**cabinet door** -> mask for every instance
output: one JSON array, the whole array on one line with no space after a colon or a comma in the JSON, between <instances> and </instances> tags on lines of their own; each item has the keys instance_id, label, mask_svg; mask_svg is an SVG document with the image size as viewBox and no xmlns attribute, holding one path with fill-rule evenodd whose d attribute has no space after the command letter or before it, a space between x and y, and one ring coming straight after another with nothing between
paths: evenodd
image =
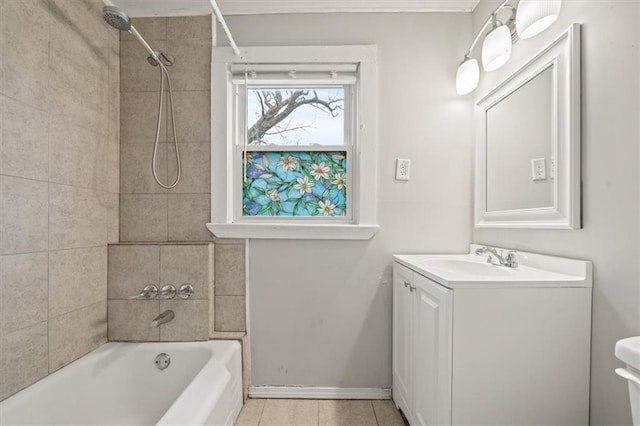
<instances>
[{"instance_id":1,"label":"cabinet door","mask_svg":"<svg viewBox=\"0 0 640 426\"><path fill-rule=\"evenodd\" d=\"M415 300L415 293L411 292L409 287L413 280L413 271L397 263L394 263L393 276L393 322L392 363L393 385L392 392L395 403L405 414L409 419L411 414L411 384L412 374L411 370L412 350L412 329Z\"/></svg>"},{"instance_id":2,"label":"cabinet door","mask_svg":"<svg viewBox=\"0 0 640 426\"><path fill-rule=\"evenodd\" d=\"M420 275L414 274L414 281L417 299L414 329L413 362L413 418L417 425L451 425L452 329L452 311L451 307L452 291Z\"/></svg>"}]
</instances>

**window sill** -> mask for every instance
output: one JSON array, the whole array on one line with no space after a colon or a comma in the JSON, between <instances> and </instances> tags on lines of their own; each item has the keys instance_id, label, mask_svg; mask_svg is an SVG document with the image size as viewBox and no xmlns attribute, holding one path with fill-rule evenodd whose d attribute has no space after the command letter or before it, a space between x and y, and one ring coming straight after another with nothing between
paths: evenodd
<instances>
[{"instance_id":1,"label":"window sill","mask_svg":"<svg viewBox=\"0 0 640 426\"><path fill-rule=\"evenodd\" d=\"M380 226L376 225L327 224L250 224L208 223L207 227L211 233L220 238L266 239L300 239L323 240L370 240L377 232Z\"/></svg>"}]
</instances>

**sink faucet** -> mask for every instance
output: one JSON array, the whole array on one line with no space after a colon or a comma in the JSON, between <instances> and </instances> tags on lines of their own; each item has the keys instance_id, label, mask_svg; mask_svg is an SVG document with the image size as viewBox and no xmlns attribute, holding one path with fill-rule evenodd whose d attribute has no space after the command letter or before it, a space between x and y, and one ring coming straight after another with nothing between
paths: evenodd
<instances>
[{"instance_id":1,"label":"sink faucet","mask_svg":"<svg viewBox=\"0 0 640 426\"><path fill-rule=\"evenodd\" d=\"M166 310L163 312L158 316L154 319L153 319L151 323L151 327L158 327L163 324L167 323L174 319L175 315L173 311L171 310Z\"/></svg>"},{"instance_id":2,"label":"sink faucet","mask_svg":"<svg viewBox=\"0 0 640 426\"><path fill-rule=\"evenodd\" d=\"M510 268L517 268L518 264L516 258L516 253L513 249L508 251L506 257L504 255L502 250L499 254L495 248L487 247L488 246L483 246L475 250L476 255L482 255L488 252L489 254L487 259L487 263L492 263L491 255L495 256L501 266L504 266Z\"/></svg>"}]
</instances>

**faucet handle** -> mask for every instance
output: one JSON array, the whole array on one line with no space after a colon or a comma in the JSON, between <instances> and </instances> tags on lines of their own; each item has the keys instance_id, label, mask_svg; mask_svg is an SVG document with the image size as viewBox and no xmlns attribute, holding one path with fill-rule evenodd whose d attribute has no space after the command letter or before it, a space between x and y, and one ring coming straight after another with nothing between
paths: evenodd
<instances>
[{"instance_id":1,"label":"faucet handle","mask_svg":"<svg viewBox=\"0 0 640 426\"><path fill-rule=\"evenodd\" d=\"M519 265L518 264L516 256L517 252L514 250L509 250L505 258L505 262L506 266L510 267L515 268Z\"/></svg>"},{"instance_id":2,"label":"faucet handle","mask_svg":"<svg viewBox=\"0 0 640 426\"><path fill-rule=\"evenodd\" d=\"M146 285L140 293L134 296L129 297L129 299L152 299L157 297L158 295L158 288L154 285Z\"/></svg>"},{"instance_id":3,"label":"faucet handle","mask_svg":"<svg viewBox=\"0 0 640 426\"><path fill-rule=\"evenodd\" d=\"M157 296L161 299L173 299L176 295L176 290L175 286L171 284L166 284L168 285L163 286L159 292Z\"/></svg>"},{"instance_id":4,"label":"faucet handle","mask_svg":"<svg viewBox=\"0 0 640 426\"><path fill-rule=\"evenodd\" d=\"M187 283L182 285L181 285L178 291L177 290L177 295L178 297L183 299L187 299L192 297L194 293L194 289L192 285Z\"/></svg>"}]
</instances>

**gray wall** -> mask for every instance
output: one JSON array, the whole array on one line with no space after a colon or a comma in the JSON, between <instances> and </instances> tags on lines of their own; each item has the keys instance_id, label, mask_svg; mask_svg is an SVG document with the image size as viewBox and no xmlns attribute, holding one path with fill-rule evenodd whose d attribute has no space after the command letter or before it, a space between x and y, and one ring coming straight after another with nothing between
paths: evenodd
<instances>
[{"instance_id":1,"label":"gray wall","mask_svg":"<svg viewBox=\"0 0 640 426\"><path fill-rule=\"evenodd\" d=\"M118 32L105 24L101 15L102 1L24 0L2 0L0 6L0 172L0 400L12 394L106 342L107 242L118 242L119 59Z\"/></svg>"},{"instance_id":2,"label":"gray wall","mask_svg":"<svg viewBox=\"0 0 640 426\"><path fill-rule=\"evenodd\" d=\"M638 110L640 70L638 60L640 3L636 1L574 1L563 2L560 19L547 31L532 39L518 42L514 47L513 58L506 67L488 75L483 73L477 95L497 83L528 57L539 50L575 22L582 23L582 107L583 229L566 231L475 229L472 240L480 243L591 260L594 264L591 390L591 424L631 424L627 384L612 372L620 364L613 355L614 345L618 339L640 334L639 233L639 153ZM478 28L498 2L483 0L473 13L474 29Z\"/></svg>"},{"instance_id":3,"label":"gray wall","mask_svg":"<svg viewBox=\"0 0 640 426\"><path fill-rule=\"evenodd\" d=\"M468 250L470 231L470 172L471 106L468 100L455 95L454 77L459 58L471 36L470 14L317 14L313 15L278 15L228 18L228 23L239 46L377 44L379 49L379 211L380 232L370 241L290 241L252 240L249 245L250 319L252 385L293 385L378 388L391 386L391 257L392 253L461 252ZM408 182L394 182L395 161L397 157L412 159L412 179ZM218 32L219 45L228 45L224 35Z\"/></svg>"}]
</instances>

